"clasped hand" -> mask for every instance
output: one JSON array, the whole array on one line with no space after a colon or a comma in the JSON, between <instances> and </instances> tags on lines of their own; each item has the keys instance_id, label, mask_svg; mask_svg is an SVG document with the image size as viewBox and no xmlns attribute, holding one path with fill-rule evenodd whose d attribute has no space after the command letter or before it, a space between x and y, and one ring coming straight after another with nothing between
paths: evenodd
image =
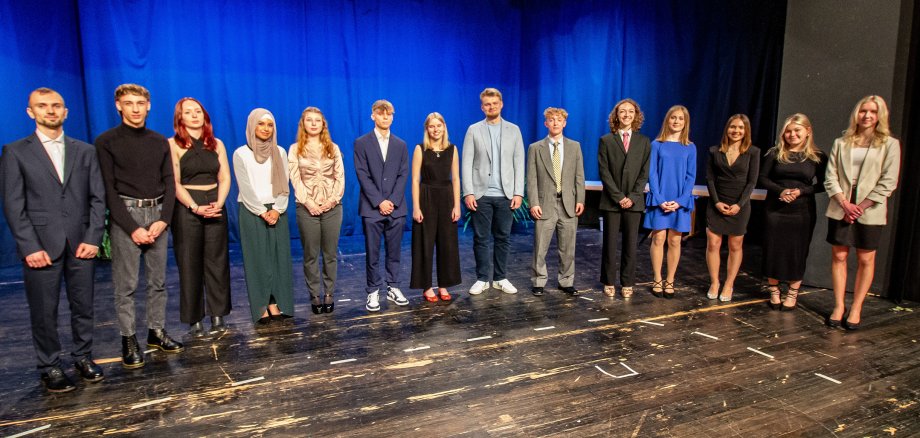
<instances>
[{"instance_id":1,"label":"clasped hand","mask_svg":"<svg viewBox=\"0 0 920 438\"><path fill-rule=\"evenodd\" d=\"M666 213L668 213L673 212L680 208L680 205L675 201L667 201L662 203L658 206Z\"/></svg>"}]
</instances>

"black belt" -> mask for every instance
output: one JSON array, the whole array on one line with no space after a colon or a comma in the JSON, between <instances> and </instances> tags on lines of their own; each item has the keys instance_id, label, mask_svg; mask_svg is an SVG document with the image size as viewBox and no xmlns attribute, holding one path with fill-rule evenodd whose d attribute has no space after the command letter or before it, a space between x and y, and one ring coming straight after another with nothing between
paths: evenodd
<instances>
[{"instance_id":1,"label":"black belt","mask_svg":"<svg viewBox=\"0 0 920 438\"><path fill-rule=\"evenodd\" d=\"M153 199L140 199L120 196L127 207L151 207L159 205L163 202L164 195L158 197Z\"/></svg>"}]
</instances>

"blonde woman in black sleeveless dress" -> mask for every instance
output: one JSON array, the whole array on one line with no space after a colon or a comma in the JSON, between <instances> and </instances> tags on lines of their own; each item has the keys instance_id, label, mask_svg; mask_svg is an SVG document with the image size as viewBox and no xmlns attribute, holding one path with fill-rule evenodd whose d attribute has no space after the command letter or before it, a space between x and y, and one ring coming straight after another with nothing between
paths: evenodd
<instances>
[{"instance_id":1,"label":"blonde woman in black sleeveless dress","mask_svg":"<svg viewBox=\"0 0 920 438\"><path fill-rule=\"evenodd\" d=\"M461 283L457 222L460 216L460 192L459 163L455 145L449 143L446 123L442 115L434 111L426 117L423 144L415 146L412 163L412 190L413 208L411 289L424 289L423 296L428 302L435 302L439 300L450 301L451 297L447 288ZM432 266L435 246L437 250L437 295L432 288Z\"/></svg>"}]
</instances>

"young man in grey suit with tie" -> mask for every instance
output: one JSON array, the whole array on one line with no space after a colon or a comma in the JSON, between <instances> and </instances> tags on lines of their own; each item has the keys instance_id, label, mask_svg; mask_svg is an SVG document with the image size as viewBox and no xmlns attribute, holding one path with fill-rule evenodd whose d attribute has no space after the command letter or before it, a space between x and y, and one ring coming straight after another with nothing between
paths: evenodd
<instances>
[{"instance_id":1,"label":"young man in grey suit with tie","mask_svg":"<svg viewBox=\"0 0 920 438\"><path fill-rule=\"evenodd\" d=\"M470 289L470 294L480 294L491 286L506 293L516 293L517 289L506 279L506 265L510 244L509 240L513 219L513 211L521 206L524 193L524 154L522 137L518 126L500 118L503 105L501 92L494 88L487 88L480 94L481 108L487 118L470 126L465 135L462 151L462 175L461 180L465 205L471 213L470 221L473 227L477 280ZM490 255L489 241L494 239L494 244Z\"/></svg>"},{"instance_id":2,"label":"young man in grey suit with tie","mask_svg":"<svg viewBox=\"0 0 920 438\"><path fill-rule=\"evenodd\" d=\"M548 137L529 145L527 161L527 194L531 204L530 212L535 220L534 247L532 267L532 293L536 296L543 295L547 279L546 254L555 231L560 261L559 265L558 286L564 292L575 297L578 293L574 286L574 271L575 243L579 216L584 211L585 184L582 153L579 142L562 136L568 114L564 109L551 107L544 110L545 124L548 130Z\"/></svg>"},{"instance_id":3,"label":"young man in grey suit with tie","mask_svg":"<svg viewBox=\"0 0 920 438\"><path fill-rule=\"evenodd\" d=\"M357 177L360 186L359 211L362 218L366 249L366 309L370 312L380 311L379 297L380 289L386 286L386 299L401 307L407 305L408 301L398 287L401 244L407 211L405 199L405 189L409 174L408 147L404 141L391 133L390 128L393 120L394 108L390 101L380 100L373 103L371 118L376 126L373 130L354 141L354 160ZM379 267L381 235L383 237L386 250L385 268L386 278L380 275Z\"/></svg>"},{"instance_id":4,"label":"young man in grey suit with tie","mask_svg":"<svg viewBox=\"0 0 920 438\"><path fill-rule=\"evenodd\" d=\"M60 358L61 348L57 328L61 279L65 277L74 346L71 353L75 367L84 380L97 382L103 379L103 370L93 362L91 354L94 322L94 262L104 231L105 195L103 182L94 147L64 135L63 126L68 111L60 94L48 88L38 88L30 94L27 113L36 123L36 130L32 135L4 146L0 160L4 213L23 260L23 278L30 314L33 343L36 351L41 378L48 392L69 392L76 387L62 370Z\"/></svg>"}]
</instances>

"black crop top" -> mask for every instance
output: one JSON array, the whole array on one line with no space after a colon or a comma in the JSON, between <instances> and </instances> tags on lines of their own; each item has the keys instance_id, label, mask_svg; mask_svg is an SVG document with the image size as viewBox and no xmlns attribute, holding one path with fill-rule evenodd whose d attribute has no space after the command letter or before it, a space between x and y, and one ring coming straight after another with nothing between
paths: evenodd
<instances>
[{"instance_id":1,"label":"black crop top","mask_svg":"<svg viewBox=\"0 0 920 438\"><path fill-rule=\"evenodd\" d=\"M185 152L180 159L180 183L184 185L208 185L217 183L217 175L220 167L217 153L204 149L204 144L202 140L198 139L193 139L192 147Z\"/></svg>"}]
</instances>

